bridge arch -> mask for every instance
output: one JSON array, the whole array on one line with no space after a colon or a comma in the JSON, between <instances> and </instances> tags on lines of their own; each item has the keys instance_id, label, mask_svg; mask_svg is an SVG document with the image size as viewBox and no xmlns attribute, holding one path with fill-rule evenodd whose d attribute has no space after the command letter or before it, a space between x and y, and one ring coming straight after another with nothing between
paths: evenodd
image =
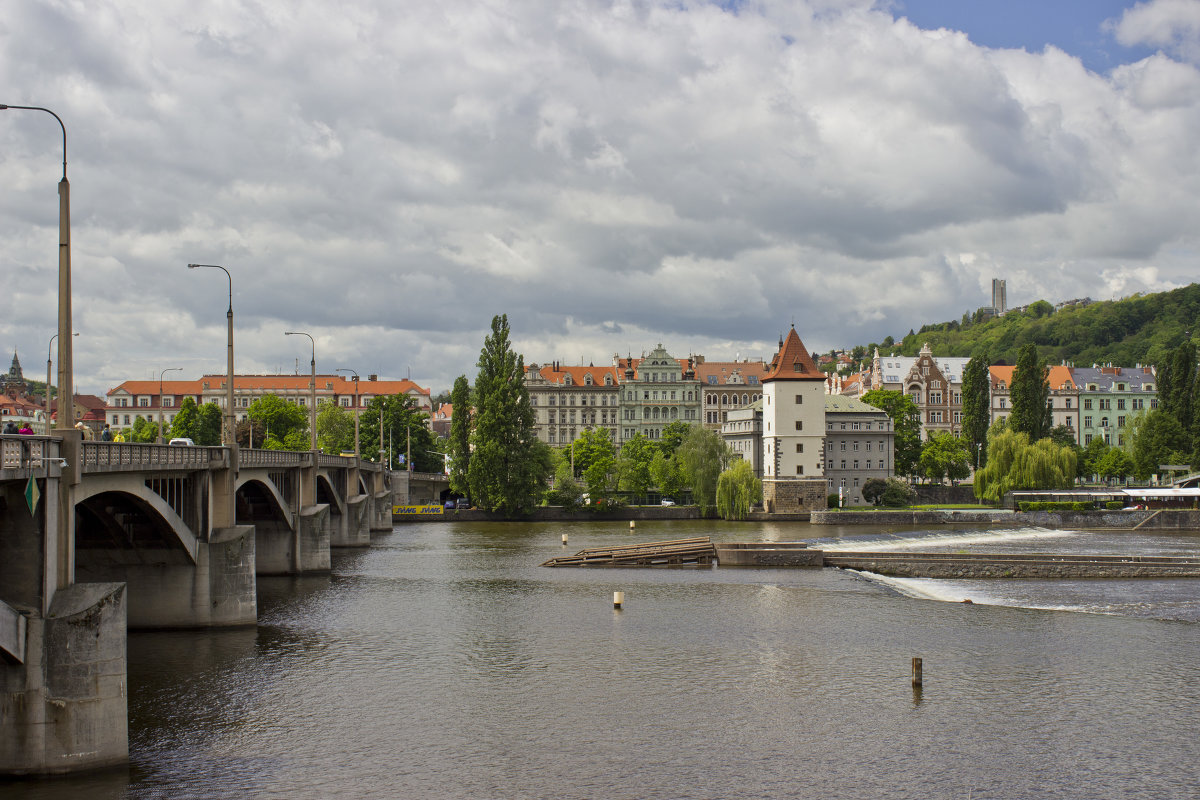
<instances>
[{"instance_id":1,"label":"bridge arch","mask_svg":"<svg viewBox=\"0 0 1200 800\"><path fill-rule=\"evenodd\" d=\"M198 539L173 506L143 482L130 481L128 476L114 473L110 475L92 475L77 487L75 501L77 519L81 516L92 518L94 524L114 533L118 528L126 534L126 540L131 548L152 543L147 535L151 530L158 534L159 541L179 547L194 565L197 559ZM76 524L76 550L86 549L93 532L98 538L103 538L100 531L92 531L92 526ZM119 513L136 513L141 519L116 520L114 512ZM105 498L115 501L114 505L103 504Z\"/></svg>"}]
</instances>

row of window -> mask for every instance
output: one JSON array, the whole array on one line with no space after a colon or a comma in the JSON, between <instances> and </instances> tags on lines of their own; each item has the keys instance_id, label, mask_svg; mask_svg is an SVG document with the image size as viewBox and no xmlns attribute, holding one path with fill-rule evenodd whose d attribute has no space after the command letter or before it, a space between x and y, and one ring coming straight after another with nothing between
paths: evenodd
<instances>
[{"instance_id":1,"label":"row of window","mask_svg":"<svg viewBox=\"0 0 1200 800\"><path fill-rule=\"evenodd\" d=\"M850 423L844 422L840 422L840 430L847 430L847 424L851 426L850 430L872 430L873 422L869 421L862 422L854 421ZM881 421L879 424L879 430L886 430L887 426L886 422ZM835 423L831 421L827 425L827 430L834 430Z\"/></svg>"},{"instance_id":2,"label":"row of window","mask_svg":"<svg viewBox=\"0 0 1200 800\"><path fill-rule=\"evenodd\" d=\"M709 406L724 405L729 405L738 406L739 395L735 394L731 395L725 394L705 393L705 404ZM759 399L762 395L756 395L742 394L740 397L740 405L746 405Z\"/></svg>"},{"instance_id":3,"label":"row of window","mask_svg":"<svg viewBox=\"0 0 1200 800\"><path fill-rule=\"evenodd\" d=\"M841 441L839 444L839 450L843 452L847 450L847 441ZM872 441L865 441L864 443L866 452L872 450ZM881 452L885 450L885 442L882 440L878 440L878 448ZM856 441L851 442L853 451L858 451L860 443ZM830 440L827 444L827 450L832 451L834 447L834 443Z\"/></svg>"},{"instance_id":4,"label":"row of window","mask_svg":"<svg viewBox=\"0 0 1200 800\"><path fill-rule=\"evenodd\" d=\"M863 468L869 470L873 468L873 460L867 459ZM826 469L833 470L835 467L833 459L826 462ZM857 460L852 460L852 469L856 470L860 468L860 462ZM878 459L878 469L884 469L886 466L884 459ZM847 469L847 461L843 459L840 462L840 469L844 470Z\"/></svg>"}]
</instances>

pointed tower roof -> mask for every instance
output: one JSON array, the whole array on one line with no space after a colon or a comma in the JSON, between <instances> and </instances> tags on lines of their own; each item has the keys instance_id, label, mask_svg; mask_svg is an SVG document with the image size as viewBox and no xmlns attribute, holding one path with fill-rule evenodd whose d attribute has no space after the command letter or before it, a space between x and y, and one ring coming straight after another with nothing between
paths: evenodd
<instances>
[{"instance_id":1,"label":"pointed tower roof","mask_svg":"<svg viewBox=\"0 0 1200 800\"><path fill-rule=\"evenodd\" d=\"M793 326L772 361L767 373L762 379L763 383L778 380L813 380L824 381L827 376L819 370L797 334Z\"/></svg>"}]
</instances>

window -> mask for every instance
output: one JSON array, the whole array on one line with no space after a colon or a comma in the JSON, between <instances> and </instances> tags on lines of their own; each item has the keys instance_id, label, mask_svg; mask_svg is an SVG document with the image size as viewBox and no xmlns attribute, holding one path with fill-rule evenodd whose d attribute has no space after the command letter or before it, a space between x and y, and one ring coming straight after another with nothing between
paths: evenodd
<instances>
[{"instance_id":1,"label":"window","mask_svg":"<svg viewBox=\"0 0 1200 800\"><path fill-rule=\"evenodd\" d=\"M1072 402L1071 398L1066 398L1064 407L1068 410L1072 408Z\"/></svg>"},{"instance_id":2,"label":"window","mask_svg":"<svg viewBox=\"0 0 1200 800\"><path fill-rule=\"evenodd\" d=\"M1084 437L1084 442L1085 446L1091 442L1093 438L1093 434L1087 433Z\"/></svg>"},{"instance_id":3,"label":"window","mask_svg":"<svg viewBox=\"0 0 1200 800\"><path fill-rule=\"evenodd\" d=\"M1111 399L1105 398L1099 399L1099 406L1100 410L1111 410Z\"/></svg>"},{"instance_id":4,"label":"window","mask_svg":"<svg viewBox=\"0 0 1200 800\"><path fill-rule=\"evenodd\" d=\"M868 459L867 459L865 463L865 468L869 471L872 467L872 460Z\"/></svg>"},{"instance_id":5,"label":"window","mask_svg":"<svg viewBox=\"0 0 1200 800\"><path fill-rule=\"evenodd\" d=\"M119 415L114 414L112 417L112 424L115 425L119 425Z\"/></svg>"},{"instance_id":6,"label":"window","mask_svg":"<svg viewBox=\"0 0 1200 800\"><path fill-rule=\"evenodd\" d=\"M795 422L795 426L796 430L803 430L803 423L800 419Z\"/></svg>"},{"instance_id":7,"label":"window","mask_svg":"<svg viewBox=\"0 0 1200 800\"><path fill-rule=\"evenodd\" d=\"M1082 402L1083 410L1093 410L1093 402L1091 398L1085 398Z\"/></svg>"},{"instance_id":8,"label":"window","mask_svg":"<svg viewBox=\"0 0 1200 800\"><path fill-rule=\"evenodd\" d=\"M1117 401L1117 410L1125 410L1126 402L1124 398L1118 398Z\"/></svg>"},{"instance_id":9,"label":"window","mask_svg":"<svg viewBox=\"0 0 1200 800\"><path fill-rule=\"evenodd\" d=\"M846 443L847 442L843 441L839 443L839 447L840 451L844 452L846 449Z\"/></svg>"},{"instance_id":10,"label":"window","mask_svg":"<svg viewBox=\"0 0 1200 800\"><path fill-rule=\"evenodd\" d=\"M795 402L798 406L798 404L802 404L803 400L803 396L799 394L798 394L796 395L795 396Z\"/></svg>"},{"instance_id":11,"label":"window","mask_svg":"<svg viewBox=\"0 0 1200 800\"><path fill-rule=\"evenodd\" d=\"M1084 416L1084 426L1089 428L1093 426L1093 416ZM1089 436L1090 439L1090 433Z\"/></svg>"},{"instance_id":12,"label":"window","mask_svg":"<svg viewBox=\"0 0 1200 800\"><path fill-rule=\"evenodd\" d=\"M942 402L942 393L939 391L931 391L929 394L929 404L940 405Z\"/></svg>"},{"instance_id":13,"label":"window","mask_svg":"<svg viewBox=\"0 0 1200 800\"><path fill-rule=\"evenodd\" d=\"M845 459L840 461L841 469L846 469L846 463Z\"/></svg>"},{"instance_id":14,"label":"window","mask_svg":"<svg viewBox=\"0 0 1200 800\"><path fill-rule=\"evenodd\" d=\"M138 397L138 407L149 407L150 402L148 397Z\"/></svg>"},{"instance_id":15,"label":"window","mask_svg":"<svg viewBox=\"0 0 1200 800\"><path fill-rule=\"evenodd\" d=\"M1006 407L1006 398L1000 398L999 401L999 408L1001 409L1005 409Z\"/></svg>"},{"instance_id":16,"label":"window","mask_svg":"<svg viewBox=\"0 0 1200 800\"><path fill-rule=\"evenodd\" d=\"M872 450L872 442L868 441L865 444L865 448L868 452Z\"/></svg>"},{"instance_id":17,"label":"window","mask_svg":"<svg viewBox=\"0 0 1200 800\"><path fill-rule=\"evenodd\" d=\"M857 470L859 467L859 461L854 459L853 464L853 468Z\"/></svg>"},{"instance_id":18,"label":"window","mask_svg":"<svg viewBox=\"0 0 1200 800\"><path fill-rule=\"evenodd\" d=\"M796 469L796 473L799 475L803 475L804 473L804 469L803 465L797 465Z\"/></svg>"},{"instance_id":19,"label":"window","mask_svg":"<svg viewBox=\"0 0 1200 800\"><path fill-rule=\"evenodd\" d=\"M796 452L799 453L803 453L804 451L804 447L803 443L797 443L796 446Z\"/></svg>"},{"instance_id":20,"label":"window","mask_svg":"<svg viewBox=\"0 0 1200 800\"><path fill-rule=\"evenodd\" d=\"M1065 423L1066 427L1073 427L1072 421L1072 417L1067 417L1065 421Z\"/></svg>"},{"instance_id":21,"label":"window","mask_svg":"<svg viewBox=\"0 0 1200 800\"><path fill-rule=\"evenodd\" d=\"M351 403L351 398L344 396L340 398L340 405L343 407L349 407Z\"/></svg>"},{"instance_id":22,"label":"window","mask_svg":"<svg viewBox=\"0 0 1200 800\"><path fill-rule=\"evenodd\" d=\"M1125 427L1126 418L1123 414L1117 417L1117 427L1121 428Z\"/></svg>"}]
</instances>

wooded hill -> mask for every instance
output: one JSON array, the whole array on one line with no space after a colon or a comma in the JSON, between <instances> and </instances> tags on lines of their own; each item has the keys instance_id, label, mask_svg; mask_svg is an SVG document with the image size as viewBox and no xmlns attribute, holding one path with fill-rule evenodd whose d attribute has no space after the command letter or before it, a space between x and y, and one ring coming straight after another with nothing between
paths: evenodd
<instances>
[{"instance_id":1,"label":"wooded hill","mask_svg":"<svg viewBox=\"0 0 1200 800\"><path fill-rule=\"evenodd\" d=\"M1067 307L1057 310L1047 301L1037 301L1022 311L1009 311L1004 317L982 320L980 314L964 315L962 320L922 326L891 347L879 344L881 354L892 352L914 357L927 342L935 355L969 357L986 347L991 364L1015 364L1019 349L1028 342L1036 344L1040 358L1052 365L1067 362L1079 368L1107 362L1120 366L1157 365L1189 335L1195 341L1200 335L1200 283L1167 292L1135 295L1118 301L1098 301L1082 307ZM870 359L875 344L865 347L865 357Z\"/></svg>"}]
</instances>

